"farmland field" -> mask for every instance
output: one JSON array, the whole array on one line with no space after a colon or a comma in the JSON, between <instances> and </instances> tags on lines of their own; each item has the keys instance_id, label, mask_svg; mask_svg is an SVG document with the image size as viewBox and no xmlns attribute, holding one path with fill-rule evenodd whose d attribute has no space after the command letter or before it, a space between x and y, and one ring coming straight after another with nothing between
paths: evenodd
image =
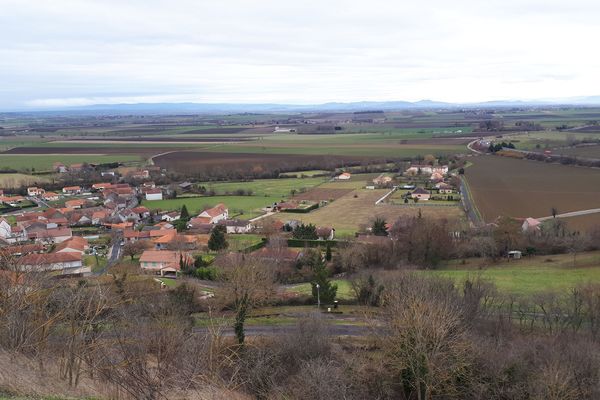
<instances>
[{"instance_id":1,"label":"farmland field","mask_svg":"<svg viewBox=\"0 0 600 400\"><path fill-rule=\"evenodd\" d=\"M317 177L315 178L290 178L268 179L259 179L250 181L230 182L201 182L197 184L206 187L207 190L213 190L218 194L223 194L227 192L233 192L239 189L248 190L252 191L254 195L261 196L277 196L284 197L289 196L291 190L295 190L299 192L307 190L328 180L326 177Z\"/></svg>"},{"instance_id":2,"label":"farmland field","mask_svg":"<svg viewBox=\"0 0 600 400\"><path fill-rule=\"evenodd\" d=\"M357 189L348 193L327 205L307 214L289 213L282 212L272 217L284 221L292 219L296 219L319 226L331 226L335 228L338 235L351 235L362 226L369 226L375 217L381 217L391 223L401 216L417 216L420 208L423 217L444 218L451 220L457 220L463 217L463 211L458 207L410 207L381 204L376 206L375 202L389 190L381 189L371 190Z\"/></svg>"},{"instance_id":3,"label":"farmland field","mask_svg":"<svg viewBox=\"0 0 600 400\"><path fill-rule=\"evenodd\" d=\"M246 175L250 172L257 174L275 170L288 171L302 169L308 169L319 167L333 168L348 162L358 163L365 158L351 157L317 156L294 154L272 154L201 152L197 151L178 151L168 153L154 158L154 163L164 168L185 173L201 173L205 175L218 176L225 174L234 175Z\"/></svg>"},{"instance_id":4,"label":"farmland field","mask_svg":"<svg viewBox=\"0 0 600 400\"><path fill-rule=\"evenodd\" d=\"M558 155L574 156L588 158L600 159L600 145L595 145L591 146L582 146L578 147L566 148L557 149L552 151L553 154Z\"/></svg>"},{"instance_id":5,"label":"farmland field","mask_svg":"<svg viewBox=\"0 0 600 400\"><path fill-rule=\"evenodd\" d=\"M292 199L298 200L321 201L335 200L353 191L353 189L349 188L328 188L316 187L306 192L295 195Z\"/></svg>"},{"instance_id":6,"label":"farmland field","mask_svg":"<svg viewBox=\"0 0 600 400\"><path fill-rule=\"evenodd\" d=\"M566 224L569 229L573 230L584 231L582 232L588 231L588 232L596 228L600 227L600 213L596 213L592 214L589 214L565 218L561 218Z\"/></svg>"},{"instance_id":7,"label":"farmland field","mask_svg":"<svg viewBox=\"0 0 600 400\"><path fill-rule=\"evenodd\" d=\"M91 163L133 162L137 162L142 161L138 155L128 155L122 154L108 155L82 154L78 155L70 154L53 154L19 155L21 154L0 154L0 169L47 171L52 170L53 163L57 162L61 162L67 165L86 162Z\"/></svg>"},{"instance_id":8,"label":"farmland field","mask_svg":"<svg viewBox=\"0 0 600 400\"><path fill-rule=\"evenodd\" d=\"M142 204L150 209L154 210L159 209L165 211L178 210L185 204L190 213L195 214L199 213L205 208L214 206L219 203L223 203L228 207L231 217L242 212L244 213L238 217L245 219L251 218L263 213L259 209L281 200L281 197L267 196L207 196L203 197L183 197L175 199L171 199L151 201L144 200Z\"/></svg>"},{"instance_id":9,"label":"farmland field","mask_svg":"<svg viewBox=\"0 0 600 400\"><path fill-rule=\"evenodd\" d=\"M464 171L476 205L486 222L492 221L500 215L520 218L549 216L553 206L561 213L596 208L600 208L600 170L588 168L569 166L495 156L482 156L472 158L473 165Z\"/></svg>"}]
</instances>

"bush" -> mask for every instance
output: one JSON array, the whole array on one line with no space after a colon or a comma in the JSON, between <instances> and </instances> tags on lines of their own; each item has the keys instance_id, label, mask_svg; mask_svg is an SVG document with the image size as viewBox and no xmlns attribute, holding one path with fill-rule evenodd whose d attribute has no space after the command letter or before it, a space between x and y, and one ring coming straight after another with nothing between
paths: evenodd
<instances>
[{"instance_id":1,"label":"bush","mask_svg":"<svg viewBox=\"0 0 600 400\"><path fill-rule=\"evenodd\" d=\"M202 280L206 280L213 281L217 279L219 274L218 275L218 270L214 267L200 267L195 270L193 275L197 278Z\"/></svg>"}]
</instances>

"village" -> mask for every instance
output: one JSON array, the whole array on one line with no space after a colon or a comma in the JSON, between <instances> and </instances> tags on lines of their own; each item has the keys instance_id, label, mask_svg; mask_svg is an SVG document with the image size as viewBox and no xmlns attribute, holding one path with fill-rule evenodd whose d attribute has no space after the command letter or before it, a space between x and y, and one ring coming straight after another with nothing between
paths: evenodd
<instances>
[{"instance_id":1,"label":"village","mask_svg":"<svg viewBox=\"0 0 600 400\"><path fill-rule=\"evenodd\" d=\"M122 261L137 266L139 273L166 278L176 278L184 271L208 265L215 255L227 251L252 252L255 257L294 265L301 258L304 247L316 245L311 241L336 244L336 224L323 225L311 223L309 218L314 211L335 213L342 201L325 200L317 195L326 189L313 188L302 194L311 200L296 199L293 192L286 198L261 208L261 214L248 219L243 214L230 212L227 200L193 214L184 206L173 209L155 209L151 205L180 193L180 200L197 185L187 181L168 185L156 185L153 179L160 176L161 170L152 166L127 171L127 177L121 176L117 170L101 171L100 176L106 181L85 185L69 185L53 191L38 187L27 187L25 196L1 193L0 201L8 210L0 220L0 238L5 256L16 262L21 271L48 271L53 277L82 277L102 274ZM332 174L329 183L333 187L345 187L355 180L353 198L359 197L356 193L386 193L381 198L366 205L374 214L373 219L351 234L359 240L373 235L371 226L380 207L408 207L434 205L457 205L460 199L455 178L449 174L448 165L431 164L412 164L402 173L391 171L373 175L353 174L350 170ZM57 162L54 167L58 176L94 166L79 164L68 166ZM282 249L272 244L282 242L271 237L282 237L292 244ZM386 230L392 226L393 221L388 221Z\"/></svg>"}]
</instances>

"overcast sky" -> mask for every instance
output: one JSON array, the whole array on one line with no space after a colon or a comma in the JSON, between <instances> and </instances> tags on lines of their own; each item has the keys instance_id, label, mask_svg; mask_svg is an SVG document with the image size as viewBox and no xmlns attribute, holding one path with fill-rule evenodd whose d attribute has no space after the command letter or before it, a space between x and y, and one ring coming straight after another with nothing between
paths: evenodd
<instances>
[{"instance_id":1,"label":"overcast sky","mask_svg":"<svg viewBox=\"0 0 600 400\"><path fill-rule=\"evenodd\" d=\"M144 0L52 1L0 0L0 108L82 105L100 103L162 102L317 103L335 101L435 99L440 101L469 102L502 99L559 98L600 94L600 22L600 0L435 0L431 1L377 0L272 0Z\"/></svg>"}]
</instances>

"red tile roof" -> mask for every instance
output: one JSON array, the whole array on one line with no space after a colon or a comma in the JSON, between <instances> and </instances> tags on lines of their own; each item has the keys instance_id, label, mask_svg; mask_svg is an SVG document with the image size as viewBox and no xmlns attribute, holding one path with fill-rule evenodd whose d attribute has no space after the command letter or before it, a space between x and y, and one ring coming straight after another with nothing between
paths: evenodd
<instances>
[{"instance_id":1,"label":"red tile roof","mask_svg":"<svg viewBox=\"0 0 600 400\"><path fill-rule=\"evenodd\" d=\"M46 265L56 263L60 263L78 261L82 261L82 256L80 253L72 252L65 252L63 253L56 253L34 254L29 254L20 258L18 261L18 265Z\"/></svg>"}]
</instances>

